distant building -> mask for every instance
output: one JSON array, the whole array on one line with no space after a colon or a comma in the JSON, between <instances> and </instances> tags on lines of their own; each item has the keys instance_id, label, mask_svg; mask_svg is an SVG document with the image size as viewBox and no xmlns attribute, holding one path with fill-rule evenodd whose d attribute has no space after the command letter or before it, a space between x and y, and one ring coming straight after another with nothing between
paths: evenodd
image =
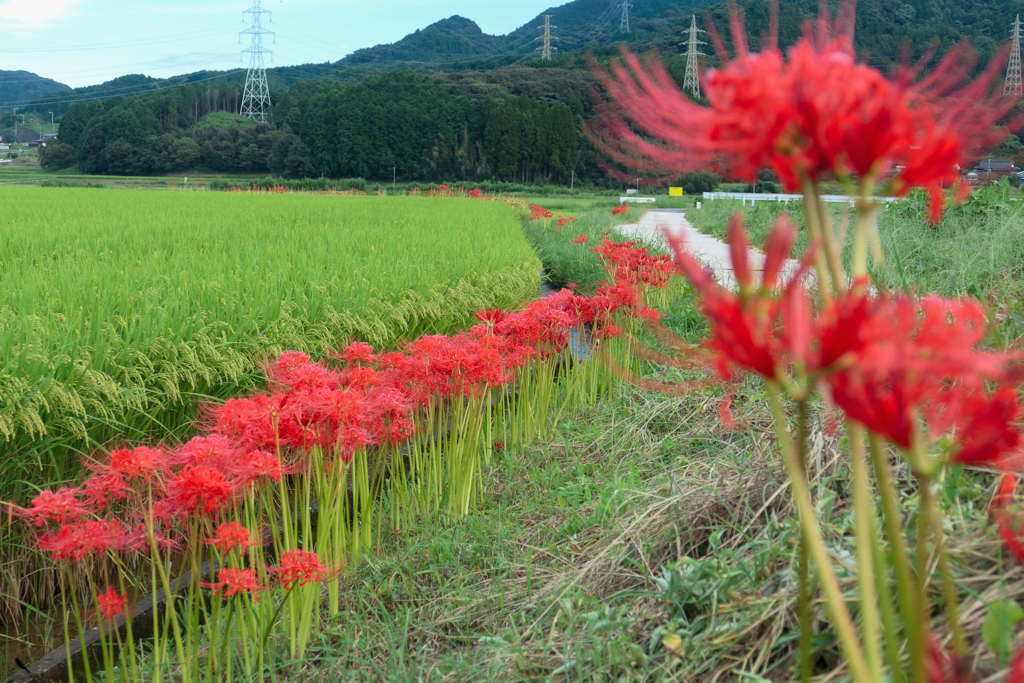
<instances>
[{"instance_id":1,"label":"distant building","mask_svg":"<svg viewBox=\"0 0 1024 683\"><path fill-rule=\"evenodd\" d=\"M29 144L36 141L39 136L37 132L22 129L17 132L17 141L23 144Z\"/></svg>"},{"instance_id":2,"label":"distant building","mask_svg":"<svg viewBox=\"0 0 1024 683\"><path fill-rule=\"evenodd\" d=\"M977 164L973 170L978 176L979 182L991 182L1009 176L1014 176L1021 170L1010 160L985 159Z\"/></svg>"},{"instance_id":3,"label":"distant building","mask_svg":"<svg viewBox=\"0 0 1024 683\"><path fill-rule=\"evenodd\" d=\"M10 144L6 143L0 143L0 151L5 151L10 150Z\"/></svg>"}]
</instances>

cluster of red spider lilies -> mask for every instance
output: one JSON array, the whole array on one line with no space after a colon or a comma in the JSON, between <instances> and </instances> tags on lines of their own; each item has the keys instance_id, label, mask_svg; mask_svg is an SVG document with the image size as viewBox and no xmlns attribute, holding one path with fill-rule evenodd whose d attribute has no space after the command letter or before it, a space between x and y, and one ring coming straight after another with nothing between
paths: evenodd
<instances>
[{"instance_id":1,"label":"cluster of red spider lilies","mask_svg":"<svg viewBox=\"0 0 1024 683\"><path fill-rule=\"evenodd\" d=\"M644 302L647 292L664 287L675 268L668 256L654 256L636 244L605 241L599 249L614 279L589 298L564 290L516 311L486 310L477 313L478 324L463 334L424 336L399 351L379 352L359 341L321 362L299 352L285 352L267 367L268 390L207 408L201 435L179 446L149 445L119 448L88 463L91 473L81 486L42 491L27 507L14 510L37 530L38 546L62 566L62 594L68 607L65 631L100 623L106 671L130 672L141 665L128 622L124 630L110 620L127 610L127 595L164 589L171 598L155 615L158 637L147 665L162 671L173 661L184 681L204 675L226 675L230 666L241 666L249 676L262 670L262 648L239 655L226 644L241 635L257 642L282 621L292 657L301 657L315 627L325 581L329 613L338 613L338 576L372 547L385 516L396 530L421 515L459 517L468 513L483 491L486 465L496 445L509 449L550 433L567 405L599 399L613 389L614 375L600 362L580 363L566 352L571 343L629 367L629 346L618 337L642 321L658 317ZM199 624L205 624L209 648L201 644ZM172 589L186 570L184 592ZM201 589L209 588L219 600L208 600Z\"/></svg>"},{"instance_id":2,"label":"cluster of red spider lilies","mask_svg":"<svg viewBox=\"0 0 1024 683\"><path fill-rule=\"evenodd\" d=\"M699 292L712 335L697 356L712 362L727 383L744 371L763 378L772 409L778 443L801 522L802 541L793 559L800 584L798 661L801 681L811 679L814 593L819 590L851 678L859 683L967 681L973 676L959 604L961 585L951 569L945 512L934 489L947 467L978 465L1006 472L997 492L995 514L1013 555L1024 561L1020 525L1010 514L1018 474L1024 465L1024 440L1021 435L1020 356L983 348L989 322L977 301L876 292L868 276L869 255L880 258L875 190L901 196L918 187L930 195L930 220L941 221L949 187L954 202L965 198L958 171L1022 126L1012 113L1019 96L1004 96L998 77L1003 61L996 59L972 80L975 65L966 43L951 49L931 70L903 65L890 77L856 60L853 46L854 2L840 4L839 21L833 24L822 1L818 23L785 52L777 46L778 6L772 3L771 28L760 52L749 51L739 12L733 7L732 26L736 57L730 60L712 26L708 28L723 65L706 73L702 89L707 107L685 96L657 58L643 63L627 51L601 78L613 102L591 137L608 159L631 170L673 176L708 167L751 181L761 168L773 168L788 189L802 191L811 246L793 276L782 282L783 264L794 243L794 226L784 217L768 238L762 279L754 280L741 220L735 220L728 234L739 293L721 289L685 250L681 239L670 235L677 262ZM845 417L850 453L855 547L856 600L844 596L813 500L807 460L810 406L818 393ZM856 225L836 230L818 184L827 176L842 181L856 199ZM894 488L896 464L905 465L914 482L912 503L906 505ZM1024 681L1024 650L1011 661L1009 681ZM815 297L808 294L804 275L813 269ZM932 630L936 613L945 618L942 630ZM918 521L912 533L903 526L911 516Z\"/></svg>"}]
</instances>

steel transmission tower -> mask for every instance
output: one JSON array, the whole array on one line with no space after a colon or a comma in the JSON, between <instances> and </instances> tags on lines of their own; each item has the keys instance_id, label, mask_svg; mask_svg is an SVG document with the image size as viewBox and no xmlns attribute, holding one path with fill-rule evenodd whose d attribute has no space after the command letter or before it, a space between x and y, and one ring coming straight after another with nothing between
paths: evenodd
<instances>
[{"instance_id":1,"label":"steel transmission tower","mask_svg":"<svg viewBox=\"0 0 1024 683\"><path fill-rule=\"evenodd\" d=\"M701 98L698 68L699 70L698 58L704 54L698 51L698 45L706 44L698 39L697 34L705 32L696 27L695 16L693 14L687 41L683 43L687 48L686 68L684 78L683 89L689 89L696 99Z\"/></svg>"},{"instance_id":2,"label":"steel transmission tower","mask_svg":"<svg viewBox=\"0 0 1024 683\"><path fill-rule=\"evenodd\" d=\"M552 47L551 42L553 40L557 40L557 37L553 38L551 35L551 29L556 28L550 24L550 19L551 15L543 15L545 20L544 27L542 52L541 59L544 60L552 60L552 49L557 50L557 47Z\"/></svg>"},{"instance_id":3,"label":"steel transmission tower","mask_svg":"<svg viewBox=\"0 0 1024 683\"><path fill-rule=\"evenodd\" d=\"M1018 14L1014 23L1012 33L1012 49L1009 60L1004 88L1004 95L1019 95L1024 94L1024 89L1022 89L1021 56L1020 42L1021 38L1021 22Z\"/></svg>"},{"instance_id":4,"label":"steel transmission tower","mask_svg":"<svg viewBox=\"0 0 1024 683\"><path fill-rule=\"evenodd\" d=\"M630 33L629 12L632 3L631 0L621 0L621 7L622 13L620 23L620 32L626 33Z\"/></svg>"},{"instance_id":5,"label":"steel transmission tower","mask_svg":"<svg viewBox=\"0 0 1024 683\"><path fill-rule=\"evenodd\" d=\"M274 36L271 31L264 29L262 25L264 14L270 20L270 12L261 8L260 0L254 0L254 6L242 14L251 16L251 25L247 30L240 32L240 35L251 35L252 45L241 53L249 55L249 63L240 111L241 115L252 121L264 121L271 105L264 63L264 54L273 54L263 46L263 36Z\"/></svg>"}]
</instances>

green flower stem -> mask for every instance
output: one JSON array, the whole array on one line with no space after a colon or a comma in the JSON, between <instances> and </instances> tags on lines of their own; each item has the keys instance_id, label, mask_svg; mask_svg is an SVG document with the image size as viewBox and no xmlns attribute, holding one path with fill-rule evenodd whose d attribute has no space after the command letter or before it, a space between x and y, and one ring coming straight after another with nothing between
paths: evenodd
<instances>
[{"instance_id":1,"label":"green flower stem","mask_svg":"<svg viewBox=\"0 0 1024 683\"><path fill-rule=\"evenodd\" d=\"M872 544L875 575L884 632L886 657L889 668L889 676L892 683L905 683L905 673L900 662L900 632L893 606L893 599L885 553L881 545L882 531L874 509L872 509L871 514L872 533L876 542Z\"/></svg>"},{"instance_id":2,"label":"green flower stem","mask_svg":"<svg viewBox=\"0 0 1024 683\"><path fill-rule=\"evenodd\" d=\"M959 600L946 546L941 521L939 504L931 490L931 480L930 477L921 479L921 504L930 524L942 580L947 618L950 625L953 637L953 644L956 654L962 659L967 656L967 648L966 641L959 615Z\"/></svg>"},{"instance_id":3,"label":"green flower stem","mask_svg":"<svg viewBox=\"0 0 1024 683\"><path fill-rule=\"evenodd\" d=\"M919 598L903 533L902 520L884 445L879 435L871 433L869 437L870 450L878 491L878 496L881 501L884 524L890 547L891 565L895 576L904 632L908 641L911 660L911 680L915 683L928 683L923 661L926 654L924 638L924 623L920 621Z\"/></svg>"},{"instance_id":4,"label":"green flower stem","mask_svg":"<svg viewBox=\"0 0 1024 683\"><path fill-rule=\"evenodd\" d=\"M882 681L882 671L874 572L874 548L878 543L871 520L871 494L864 440L864 427L849 421L847 427L851 449L856 547L858 574L858 588L861 614L862 632L864 639L867 664L874 680Z\"/></svg>"},{"instance_id":5,"label":"green flower stem","mask_svg":"<svg viewBox=\"0 0 1024 683\"><path fill-rule=\"evenodd\" d=\"M812 645L812 590L810 578L810 561L808 543L802 530L799 540L798 567L798 586L799 590L798 605L800 678L801 683L808 683L813 672ZM800 477L806 482L807 476L807 464L808 408L805 400L797 403L798 425L798 439L797 443Z\"/></svg>"},{"instance_id":6,"label":"green flower stem","mask_svg":"<svg viewBox=\"0 0 1024 683\"><path fill-rule=\"evenodd\" d=\"M823 249L831 271L832 283L837 293L844 294L847 288L847 280L840 253L841 248L835 235L832 222L831 214L825 203L816 199L816 203L823 241ZM816 198L821 194L819 186L815 182L812 186L814 190Z\"/></svg>"},{"instance_id":7,"label":"green flower stem","mask_svg":"<svg viewBox=\"0 0 1024 683\"><path fill-rule=\"evenodd\" d=\"M803 199L808 228L812 242L821 242L823 238L818 209L819 200L817 192L811 180L805 177L803 181ZM827 303L831 300L833 292L833 285L826 262L826 258L823 250L819 249L814 260L819 286L819 291L823 301Z\"/></svg>"},{"instance_id":8,"label":"green flower stem","mask_svg":"<svg viewBox=\"0 0 1024 683\"><path fill-rule=\"evenodd\" d=\"M779 386L776 382L768 381L767 386L778 442L791 484L804 536L816 565L818 576L835 630L852 677L858 683L876 683L876 679L872 678L837 579L833 570L826 546L814 517L815 513L806 481L803 477L797 455L790 438L787 421L782 404Z\"/></svg>"}]
</instances>

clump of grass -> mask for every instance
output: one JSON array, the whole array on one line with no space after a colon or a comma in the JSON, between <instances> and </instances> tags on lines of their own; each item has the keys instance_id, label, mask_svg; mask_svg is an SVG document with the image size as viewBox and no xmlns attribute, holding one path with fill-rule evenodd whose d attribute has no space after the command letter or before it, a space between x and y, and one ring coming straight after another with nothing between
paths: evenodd
<instances>
[{"instance_id":1,"label":"clump of grass","mask_svg":"<svg viewBox=\"0 0 1024 683\"><path fill-rule=\"evenodd\" d=\"M591 250L604 239L619 241L626 239L614 229L617 225L638 221L646 209L641 206L631 206L625 214L611 215L611 209L618 206L618 202L609 202L607 206L591 207L584 211L572 211L557 203L544 204L555 215L549 220L524 220L524 231L534 246L543 266L548 286L557 290L573 285L577 291L591 294L602 280L608 280L609 276L599 256ZM571 240L585 234L587 241L583 243L575 243ZM558 226L559 218L563 219L564 225Z\"/></svg>"}]
</instances>

